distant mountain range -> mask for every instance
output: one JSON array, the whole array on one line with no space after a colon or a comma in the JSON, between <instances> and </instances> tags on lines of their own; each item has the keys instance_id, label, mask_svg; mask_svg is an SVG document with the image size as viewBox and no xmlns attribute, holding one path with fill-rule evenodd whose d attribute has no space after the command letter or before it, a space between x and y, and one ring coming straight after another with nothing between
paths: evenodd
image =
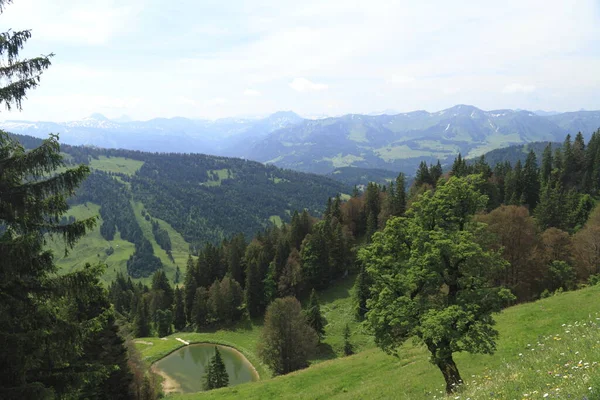
<instances>
[{"instance_id":1,"label":"distant mountain range","mask_svg":"<svg viewBox=\"0 0 600 400\"><path fill-rule=\"evenodd\" d=\"M518 110L501 110L485 111L469 105L459 105L437 112L417 111L391 115L386 111L378 115L353 114L337 117L318 119L304 119L291 111L279 112L262 119L223 119L212 121L181 118L159 118L148 121L129 121L125 118L110 120L97 113L83 120L63 123L16 121L0 122L0 128L11 132L43 137L52 132L61 134L61 140L68 144L130 149L154 152L192 152L245 158L301 171L329 174L337 168L346 167L377 168L413 174L418 163L423 160L434 162L438 159L444 163L454 158L459 152L468 157L474 157L498 148L533 142L562 141L567 133L575 134L580 131L587 137L600 127L600 111L581 111L564 113Z\"/></svg>"},{"instance_id":2,"label":"distant mountain range","mask_svg":"<svg viewBox=\"0 0 600 400\"><path fill-rule=\"evenodd\" d=\"M0 128L10 132L44 138L50 133L60 133L61 142L72 145L87 145L108 148L118 148L154 152L199 153L219 155L232 155L239 152L238 146L247 146L249 142L258 141L274 131L303 121L303 118L292 112L281 111L262 119L246 119L226 118L213 121L209 120L194 120L181 117L169 118L158 118L147 121L131 121L125 116L112 120L100 114L94 114L82 120L65 122L37 122L12 120L0 122Z\"/></svg>"},{"instance_id":3,"label":"distant mountain range","mask_svg":"<svg viewBox=\"0 0 600 400\"><path fill-rule=\"evenodd\" d=\"M438 159L443 163L452 160L459 152L468 157L474 157L495 149L523 143L547 141L562 141L568 132L574 134L580 131L587 136L600 127L600 111L583 111L542 116L530 111L500 110L484 111L472 106L459 105L434 113L418 111L393 115L366 116L353 114L340 117L317 120L307 120L273 132L253 146L247 153L238 155L258 161L272 163L278 166L309 172L327 173L337 168L349 166L367 168L380 168L413 174L418 164L423 160L434 162Z\"/></svg>"}]
</instances>

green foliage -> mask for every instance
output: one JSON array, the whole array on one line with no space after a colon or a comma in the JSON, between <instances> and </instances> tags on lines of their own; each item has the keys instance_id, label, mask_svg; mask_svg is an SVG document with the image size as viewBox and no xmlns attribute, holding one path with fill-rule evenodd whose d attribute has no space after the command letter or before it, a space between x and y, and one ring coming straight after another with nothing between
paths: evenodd
<instances>
[{"instance_id":1,"label":"green foliage","mask_svg":"<svg viewBox=\"0 0 600 400\"><path fill-rule=\"evenodd\" d=\"M155 314L157 333L159 337L164 337L172 333L172 326L173 318L172 311L169 309L164 310L158 309Z\"/></svg>"},{"instance_id":2,"label":"green foliage","mask_svg":"<svg viewBox=\"0 0 600 400\"><path fill-rule=\"evenodd\" d=\"M324 335L326 322L321 314L318 296L314 288L311 292L309 302L305 312L306 319L309 326L316 332L320 339L322 339Z\"/></svg>"},{"instance_id":3,"label":"green foliage","mask_svg":"<svg viewBox=\"0 0 600 400\"><path fill-rule=\"evenodd\" d=\"M226 370L225 365L223 361L220 353L217 347L215 345L215 356L212 357L209 364L206 368L206 373L204 377L204 381L203 386L204 390L210 390L225 387L227 387L229 383L229 377Z\"/></svg>"},{"instance_id":4,"label":"green foliage","mask_svg":"<svg viewBox=\"0 0 600 400\"><path fill-rule=\"evenodd\" d=\"M345 325L344 334L344 355L348 356L354 354L353 346L350 341L350 334L351 336L349 325L347 324Z\"/></svg>"},{"instance_id":5,"label":"green foliage","mask_svg":"<svg viewBox=\"0 0 600 400\"><path fill-rule=\"evenodd\" d=\"M149 308L147 299L145 297L138 301L134 322L134 335L137 337L146 337L150 336L151 332L151 324Z\"/></svg>"},{"instance_id":6,"label":"green foliage","mask_svg":"<svg viewBox=\"0 0 600 400\"><path fill-rule=\"evenodd\" d=\"M430 350L432 363L438 366L445 378L448 392L453 392L462 381L452 357L454 352L494 353L497 333L493 328L492 312L498 312L512 294L491 284L490 273L504 267L505 263L498 254L484 250L474 240L477 226L471 222L472 215L485 206L488 199L477 190L482 180L477 175L464 178L451 177L449 181L439 184L435 192L426 192L414 203L406 218L391 219L383 232L375 235L373 244L361 250L360 257L373 281L371 288L371 297L368 301L367 324L374 333L378 346L394 355L399 345L411 337L416 337Z\"/></svg>"},{"instance_id":7,"label":"green foliage","mask_svg":"<svg viewBox=\"0 0 600 400\"><path fill-rule=\"evenodd\" d=\"M185 328L186 324L186 320L185 307L183 297L183 291L178 287L176 287L175 290L174 317L173 322L175 329L179 331Z\"/></svg>"},{"instance_id":8,"label":"green foliage","mask_svg":"<svg viewBox=\"0 0 600 400\"><path fill-rule=\"evenodd\" d=\"M274 300L266 310L265 322L258 349L259 356L277 375L285 374L308 366L308 357L314 353L318 340L318 336L312 328L308 325L305 317L302 312L300 303L293 296Z\"/></svg>"},{"instance_id":9,"label":"green foliage","mask_svg":"<svg viewBox=\"0 0 600 400\"><path fill-rule=\"evenodd\" d=\"M564 290L570 290L574 289L576 278L576 274L573 268L567 263L563 261L555 260L549 265L548 282L548 289L552 291L557 290L561 288Z\"/></svg>"},{"instance_id":10,"label":"green foliage","mask_svg":"<svg viewBox=\"0 0 600 400\"><path fill-rule=\"evenodd\" d=\"M355 317L358 322L364 320L365 315L368 310L367 305L367 301L370 296L369 291L369 282L367 273L363 267L358 274L356 278L354 289L354 307Z\"/></svg>"}]
</instances>

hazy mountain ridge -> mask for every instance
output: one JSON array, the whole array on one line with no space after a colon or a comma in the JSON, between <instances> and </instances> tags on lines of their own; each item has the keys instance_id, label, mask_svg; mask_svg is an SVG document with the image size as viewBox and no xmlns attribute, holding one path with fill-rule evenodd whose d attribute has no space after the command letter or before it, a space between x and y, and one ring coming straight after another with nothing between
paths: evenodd
<instances>
[{"instance_id":1,"label":"hazy mountain ridge","mask_svg":"<svg viewBox=\"0 0 600 400\"><path fill-rule=\"evenodd\" d=\"M45 138L49 132L60 133L62 142L77 145L92 145L109 148L121 148L153 152L201 153L245 158L306 172L329 173L338 168L347 167L376 168L412 174L420 161L448 163L460 152L467 157L475 157L495 149L533 142L561 141L567 133L575 134L580 131L587 136L600 127L600 111L582 111L562 113L505 109L485 111L471 105L458 105L451 108L432 113L422 110L392 115L388 114L370 115L355 114L319 119L305 119L290 111L278 112L261 119L239 118L226 118L213 121L182 118L158 118L147 121L129 121L125 118L119 118L120 122L95 114L82 120L62 123L18 121L0 122L0 128L16 133Z\"/></svg>"},{"instance_id":2,"label":"hazy mountain ridge","mask_svg":"<svg viewBox=\"0 0 600 400\"><path fill-rule=\"evenodd\" d=\"M244 157L304 171L327 173L337 168L348 166L367 168L379 168L412 173L421 160L433 162L439 158L443 163L451 160L460 152L465 156L474 157L494 149L532 142L561 141L567 133L583 132L587 137L600 126L600 111L585 111L541 116L531 111L500 110L484 111L472 106L458 105L451 108L433 113L418 111L393 115L380 115L376 116L354 115L303 122L274 132L253 147Z\"/></svg>"},{"instance_id":3,"label":"hazy mountain ridge","mask_svg":"<svg viewBox=\"0 0 600 400\"><path fill-rule=\"evenodd\" d=\"M0 122L0 128L10 132L44 138L50 133L60 133L61 142L72 145L90 145L107 148L119 148L152 152L206 153L220 155L231 154L228 148L239 143L238 136L243 136L243 141L257 140L273 131L302 121L301 117L292 112L281 111L261 119L242 119L226 118L213 121L209 120L197 120L180 117L168 118L157 118L146 121L128 121L122 117L118 118L121 122L111 120L100 114L95 114L78 121L56 122L39 122L11 120Z\"/></svg>"}]
</instances>

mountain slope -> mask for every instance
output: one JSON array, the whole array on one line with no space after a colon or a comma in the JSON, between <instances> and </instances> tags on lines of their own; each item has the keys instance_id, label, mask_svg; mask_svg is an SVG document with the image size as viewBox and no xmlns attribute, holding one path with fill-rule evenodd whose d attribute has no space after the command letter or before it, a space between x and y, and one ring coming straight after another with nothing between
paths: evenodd
<instances>
[{"instance_id":1,"label":"mountain slope","mask_svg":"<svg viewBox=\"0 0 600 400\"><path fill-rule=\"evenodd\" d=\"M561 141L567 133L581 131L588 136L600 126L600 111L582 112L543 116L527 111L502 110L484 111L472 106L460 105L433 114L423 111L392 115L367 116L354 115L318 120L310 120L275 131L262 141L256 144L242 156L283 167L312 172L327 173L336 168L351 166L366 168L380 168L412 174L421 160L432 162L439 159L444 163L454 158L459 152L468 157L474 157L494 149L512 145L540 141Z\"/></svg>"},{"instance_id":2,"label":"mountain slope","mask_svg":"<svg viewBox=\"0 0 600 400\"><path fill-rule=\"evenodd\" d=\"M600 379L598 374L600 351L594 344L600 337L597 326L586 330L576 328L586 321L596 321L599 316L595 300L600 296L600 285L573 292L569 292L546 299L509 308L496 317L500 337L496 354L491 356L460 353L455 359L463 377L469 382L465 393L456 394L462 398L492 399L523 398L544 398L545 393L561 394L552 398L598 398L591 395L589 387L597 394ZM406 343L397 359L373 347L352 356L323 362L305 369L283 376L204 393L172 395L169 399L301 399L355 399L359 398L378 399L422 399L445 398L443 378L438 369L429 362L426 349ZM568 363L566 380L560 367ZM210 335L205 335L202 340L210 341ZM358 331L353 329L352 341ZM569 335L571 329L576 335ZM581 367L577 367L580 359Z\"/></svg>"},{"instance_id":3,"label":"mountain slope","mask_svg":"<svg viewBox=\"0 0 600 400\"><path fill-rule=\"evenodd\" d=\"M58 260L59 266L69 270L83 265L87 262L106 261L109 265L109 275L125 271L137 278L148 277L159 265L168 266L169 278L173 279L177 265L184 273L188 252L194 252L206 243L215 243L241 232L248 238L271 224L271 220L288 222L294 211L306 209L313 215L320 215L328 198L340 193L349 194L352 188L344 184L322 176L281 169L246 160L197 154L164 154L122 150L109 150L65 145L61 148L70 162L90 164L92 172L71 202L74 207L71 216L78 218L99 213L101 220L96 231L76 246L69 257ZM40 139L15 135L28 148L39 146ZM56 254L60 254L60 244L54 244Z\"/></svg>"}]
</instances>

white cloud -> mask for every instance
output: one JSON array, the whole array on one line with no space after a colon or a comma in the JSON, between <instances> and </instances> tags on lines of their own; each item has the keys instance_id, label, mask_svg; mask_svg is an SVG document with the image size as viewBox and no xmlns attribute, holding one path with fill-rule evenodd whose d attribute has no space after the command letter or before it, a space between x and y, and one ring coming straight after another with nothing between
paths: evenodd
<instances>
[{"instance_id":1,"label":"white cloud","mask_svg":"<svg viewBox=\"0 0 600 400\"><path fill-rule=\"evenodd\" d=\"M328 84L316 83L311 81L305 78L294 78L292 82L288 85L293 89L299 92L319 91L328 89Z\"/></svg>"},{"instance_id":2,"label":"white cloud","mask_svg":"<svg viewBox=\"0 0 600 400\"><path fill-rule=\"evenodd\" d=\"M533 85L531 85L525 84L527 85L517 83L513 83L504 87L502 91L504 93L510 94L521 93L526 94L534 92L537 88Z\"/></svg>"},{"instance_id":3,"label":"white cloud","mask_svg":"<svg viewBox=\"0 0 600 400\"><path fill-rule=\"evenodd\" d=\"M21 0L7 8L6 14L10 19L11 23L20 28L25 27L32 30L36 38L46 41L58 43L77 44L93 46L103 45L123 32L134 28L135 16L140 9L139 0L133 0L124 5L114 0L88 0L84 1L74 0Z\"/></svg>"},{"instance_id":4,"label":"white cloud","mask_svg":"<svg viewBox=\"0 0 600 400\"><path fill-rule=\"evenodd\" d=\"M243 92L244 96L256 97L261 96L261 92L257 90L251 89L247 89Z\"/></svg>"}]
</instances>

